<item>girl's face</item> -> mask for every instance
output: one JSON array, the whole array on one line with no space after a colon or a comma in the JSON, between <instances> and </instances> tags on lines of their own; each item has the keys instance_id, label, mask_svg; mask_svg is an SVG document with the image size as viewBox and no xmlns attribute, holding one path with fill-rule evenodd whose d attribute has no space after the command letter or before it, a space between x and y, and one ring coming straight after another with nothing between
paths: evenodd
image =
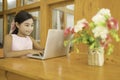
<instances>
[{"instance_id":1,"label":"girl's face","mask_svg":"<svg viewBox=\"0 0 120 80\"><path fill-rule=\"evenodd\" d=\"M34 24L33 23L33 19L29 19L27 20L26 20L22 23L18 25L18 30L19 28L18 33L18 35L21 36L27 36L31 34L33 30Z\"/></svg>"}]
</instances>

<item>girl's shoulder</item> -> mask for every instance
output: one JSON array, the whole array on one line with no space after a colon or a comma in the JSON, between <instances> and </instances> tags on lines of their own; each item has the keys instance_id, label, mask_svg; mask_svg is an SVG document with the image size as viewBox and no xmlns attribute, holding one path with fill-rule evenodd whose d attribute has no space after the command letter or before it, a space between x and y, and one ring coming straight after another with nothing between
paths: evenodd
<instances>
[{"instance_id":1,"label":"girl's shoulder","mask_svg":"<svg viewBox=\"0 0 120 80\"><path fill-rule=\"evenodd\" d=\"M12 40L13 37L18 35L14 34L9 34L5 36L5 39L10 40Z\"/></svg>"},{"instance_id":2,"label":"girl's shoulder","mask_svg":"<svg viewBox=\"0 0 120 80\"><path fill-rule=\"evenodd\" d=\"M5 36L5 38L9 38L8 39L13 37L14 36L18 36L15 34L9 34Z\"/></svg>"}]
</instances>

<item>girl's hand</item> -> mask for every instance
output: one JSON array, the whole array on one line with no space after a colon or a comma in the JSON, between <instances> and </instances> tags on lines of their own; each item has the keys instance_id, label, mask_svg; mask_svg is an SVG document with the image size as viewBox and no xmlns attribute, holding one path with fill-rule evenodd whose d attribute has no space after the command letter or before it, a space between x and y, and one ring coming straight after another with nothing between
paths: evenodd
<instances>
[{"instance_id":1,"label":"girl's hand","mask_svg":"<svg viewBox=\"0 0 120 80\"><path fill-rule=\"evenodd\" d=\"M30 49L29 54L38 54L42 53L42 55L44 51L42 50L31 50Z\"/></svg>"}]
</instances>

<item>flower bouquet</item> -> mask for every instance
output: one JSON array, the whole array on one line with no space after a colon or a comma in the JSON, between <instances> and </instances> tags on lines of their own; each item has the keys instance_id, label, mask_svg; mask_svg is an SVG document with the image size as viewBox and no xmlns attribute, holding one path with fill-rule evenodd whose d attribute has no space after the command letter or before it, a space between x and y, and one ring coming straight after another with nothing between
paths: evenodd
<instances>
[{"instance_id":1,"label":"flower bouquet","mask_svg":"<svg viewBox=\"0 0 120 80\"><path fill-rule=\"evenodd\" d=\"M76 44L83 43L88 45L89 47L89 49L94 49L94 51L98 49L99 48L101 48L103 50L105 49L107 54L110 55L113 51L114 45L113 47L112 40L113 39L118 42L119 40L120 42L120 39L118 33L119 28L118 23L118 21L113 17L112 17L109 9L103 9L105 8L101 9L100 9L95 16L92 17L92 21L90 22L89 22L85 19L79 20L76 25L72 28L69 27L65 29L64 34L65 36L74 35L75 35L72 39L68 40L67 39L64 43L64 45L66 45L71 42L71 43Z\"/></svg>"}]
</instances>

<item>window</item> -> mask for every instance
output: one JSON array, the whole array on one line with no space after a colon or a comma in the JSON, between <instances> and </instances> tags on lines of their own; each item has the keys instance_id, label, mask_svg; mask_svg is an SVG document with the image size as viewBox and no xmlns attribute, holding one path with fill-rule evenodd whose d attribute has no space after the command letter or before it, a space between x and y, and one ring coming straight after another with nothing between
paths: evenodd
<instances>
[{"instance_id":1,"label":"window","mask_svg":"<svg viewBox=\"0 0 120 80\"><path fill-rule=\"evenodd\" d=\"M9 14L8 17L8 31L7 31L9 34L11 26L11 22L12 22L15 16L15 14Z\"/></svg>"},{"instance_id":2,"label":"window","mask_svg":"<svg viewBox=\"0 0 120 80\"><path fill-rule=\"evenodd\" d=\"M2 11L3 5L3 4L2 0L0 0L0 11Z\"/></svg>"},{"instance_id":3,"label":"window","mask_svg":"<svg viewBox=\"0 0 120 80\"><path fill-rule=\"evenodd\" d=\"M7 6L8 4L7 9L17 8L16 7L16 0L7 0Z\"/></svg>"},{"instance_id":4,"label":"window","mask_svg":"<svg viewBox=\"0 0 120 80\"><path fill-rule=\"evenodd\" d=\"M63 23L64 19L63 21L64 15L63 11L62 11L55 9L52 11L52 28L55 29L61 29L63 27Z\"/></svg>"},{"instance_id":5,"label":"window","mask_svg":"<svg viewBox=\"0 0 120 80\"><path fill-rule=\"evenodd\" d=\"M74 25L74 5L72 3L71 5L67 5L66 8L67 9L66 16L66 27L73 27Z\"/></svg>"},{"instance_id":6,"label":"window","mask_svg":"<svg viewBox=\"0 0 120 80\"><path fill-rule=\"evenodd\" d=\"M21 4L22 6L25 5L34 3L39 1L41 0L21 0Z\"/></svg>"},{"instance_id":7,"label":"window","mask_svg":"<svg viewBox=\"0 0 120 80\"><path fill-rule=\"evenodd\" d=\"M3 19L4 18L0 17L0 48L4 47L3 46Z\"/></svg>"},{"instance_id":8,"label":"window","mask_svg":"<svg viewBox=\"0 0 120 80\"><path fill-rule=\"evenodd\" d=\"M52 13L52 28L57 29L64 29L66 27L73 27L74 25L74 5L72 4L70 5L68 5L59 7L53 8Z\"/></svg>"},{"instance_id":9,"label":"window","mask_svg":"<svg viewBox=\"0 0 120 80\"><path fill-rule=\"evenodd\" d=\"M73 27L74 25L74 15L72 14L67 13L66 16L66 27Z\"/></svg>"}]
</instances>

